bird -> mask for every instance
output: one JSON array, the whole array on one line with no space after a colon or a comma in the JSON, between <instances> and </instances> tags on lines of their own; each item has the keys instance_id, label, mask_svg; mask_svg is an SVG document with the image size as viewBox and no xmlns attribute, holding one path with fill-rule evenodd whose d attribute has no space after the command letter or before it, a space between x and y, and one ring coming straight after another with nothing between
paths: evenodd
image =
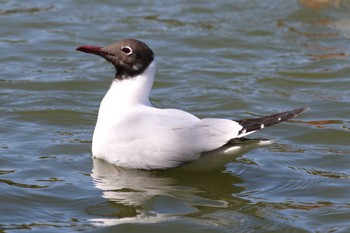
<instances>
[{"instance_id":1,"label":"bird","mask_svg":"<svg viewBox=\"0 0 350 233\"><path fill-rule=\"evenodd\" d=\"M156 72L156 62L154 53L148 45L137 39L127 38L107 46L94 46L86 45L76 48L78 51L97 55L103 58L113 65L115 69L115 75L110 87L101 102L98 113L97 120L92 139L92 156L106 161L114 165L127 169L157 170L177 168L198 161L204 153L212 151L244 139L248 135L267 127L292 119L302 112L308 109L308 107L299 108L292 110L256 118L239 120L212 118L205 118L201 119L190 113L182 110L169 108L157 108L152 105L149 98Z\"/></svg>"}]
</instances>

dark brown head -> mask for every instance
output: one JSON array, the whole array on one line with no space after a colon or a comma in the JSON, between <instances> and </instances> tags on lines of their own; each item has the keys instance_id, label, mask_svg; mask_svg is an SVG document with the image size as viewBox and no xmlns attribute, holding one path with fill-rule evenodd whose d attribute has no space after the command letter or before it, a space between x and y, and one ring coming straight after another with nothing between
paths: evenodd
<instances>
[{"instance_id":1,"label":"dark brown head","mask_svg":"<svg viewBox=\"0 0 350 233\"><path fill-rule=\"evenodd\" d=\"M154 54L152 50L144 43L138 40L132 39L125 39L108 46L103 47L91 46L82 46L77 48L76 50L84 52L98 55L104 58L109 62L113 64L116 70L115 78L120 80L134 77L144 72L154 59Z\"/></svg>"}]
</instances>

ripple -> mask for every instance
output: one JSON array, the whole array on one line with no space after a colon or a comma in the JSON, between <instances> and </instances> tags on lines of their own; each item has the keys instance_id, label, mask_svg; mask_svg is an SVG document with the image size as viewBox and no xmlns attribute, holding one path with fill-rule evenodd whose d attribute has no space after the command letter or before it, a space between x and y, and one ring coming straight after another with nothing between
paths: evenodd
<instances>
[{"instance_id":1,"label":"ripple","mask_svg":"<svg viewBox=\"0 0 350 233\"><path fill-rule=\"evenodd\" d=\"M32 14L37 13L50 11L54 9L54 6L47 6L49 7L45 7L39 8L41 7L24 8L20 8L4 10L0 10L0 15L5 15L22 14Z\"/></svg>"},{"instance_id":2,"label":"ripple","mask_svg":"<svg viewBox=\"0 0 350 233\"><path fill-rule=\"evenodd\" d=\"M54 182L52 183L57 182L64 182L65 180L54 177L51 177L47 179L40 179L35 181L42 182Z\"/></svg>"},{"instance_id":3,"label":"ripple","mask_svg":"<svg viewBox=\"0 0 350 233\"><path fill-rule=\"evenodd\" d=\"M281 209L299 209L308 210L320 208L327 206L331 202L336 202L336 200L341 200L347 196L343 190L346 186L350 176L345 172L331 171L323 170L322 168L301 166L309 160L298 155L298 158L281 161L276 161L269 166L249 167L245 168L245 173L239 173L244 176L249 170L254 170L256 175L246 176L246 184L243 184L246 190L236 195L249 201L253 204L266 205L278 204L273 208ZM328 163L325 160L325 164L313 164L316 166L324 166ZM287 164L287 168L283 166L283 164ZM288 164L299 164L297 166ZM316 158L314 158L316 163Z\"/></svg>"},{"instance_id":4,"label":"ripple","mask_svg":"<svg viewBox=\"0 0 350 233\"><path fill-rule=\"evenodd\" d=\"M322 171L317 169L311 168L298 168L298 170L304 171L308 174L313 175L330 178L335 179L349 179L350 177L350 175L343 173L327 171Z\"/></svg>"},{"instance_id":5,"label":"ripple","mask_svg":"<svg viewBox=\"0 0 350 233\"><path fill-rule=\"evenodd\" d=\"M9 174L17 171L15 170L0 170L0 175L4 175Z\"/></svg>"},{"instance_id":6,"label":"ripple","mask_svg":"<svg viewBox=\"0 0 350 233\"><path fill-rule=\"evenodd\" d=\"M282 179L277 181L274 185L271 185L268 190L265 191L269 192L269 195L273 195L274 198L286 200L290 198L296 198L308 196L316 190L318 190L320 186L324 185L324 181L321 179L316 178L312 177L302 177L298 176L296 177L284 177L283 181L282 183Z\"/></svg>"},{"instance_id":7,"label":"ripple","mask_svg":"<svg viewBox=\"0 0 350 233\"><path fill-rule=\"evenodd\" d=\"M39 185L29 184L18 183L11 180L5 179L0 179L0 182L3 183L8 184L8 185L17 187L24 188L37 189L50 187L48 186L43 186Z\"/></svg>"},{"instance_id":8,"label":"ripple","mask_svg":"<svg viewBox=\"0 0 350 233\"><path fill-rule=\"evenodd\" d=\"M18 44L25 43L29 42L27 40L15 39L0 39L0 42L3 43Z\"/></svg>"},{"instance_id":9,"label":"ripple","mask_svg":"<svg viewBox=\"0 0 350 233\"><path fill-rule=\"evenodd\" d=\"M310 121L296 120L292 119L294 120L290 120L290 122L295 122L302 123L314 126L318 128L325 128L328 126L326 125L333 124L345 124L345 122L340 120L316 120Z\"/></svg>"}]
</instances>

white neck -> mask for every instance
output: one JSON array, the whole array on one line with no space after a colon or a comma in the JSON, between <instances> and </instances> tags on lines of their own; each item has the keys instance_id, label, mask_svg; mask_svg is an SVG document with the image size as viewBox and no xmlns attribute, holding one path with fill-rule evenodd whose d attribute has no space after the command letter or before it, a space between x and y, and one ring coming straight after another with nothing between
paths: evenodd
<instances>
[{"instance_id":1,"label":"white neck","mask_svg":"<svg viewBox=\"0 0 350 233\"><path fill-rule=\"evenodd\" d=\"M102 101L100 107L99 112L99 116L103 114L114 115L121 112L134 106L139 104L144 105L150 106L149 96L154 80L156 66L156 62L154 60L143 73L134 77L126 79L120 80L114 79L108 91Z\"/></svg>"}]
</instances>

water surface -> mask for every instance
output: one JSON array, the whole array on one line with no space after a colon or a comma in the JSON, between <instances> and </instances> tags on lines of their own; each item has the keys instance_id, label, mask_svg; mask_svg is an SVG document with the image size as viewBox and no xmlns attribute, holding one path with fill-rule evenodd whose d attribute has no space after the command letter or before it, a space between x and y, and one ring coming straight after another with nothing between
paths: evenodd
<instances>
[{"instance_id":1,"label":"water surface","mask_svg":"<svg viewBox=\"0 0 350 233\"><path fill-rule=\"evenodd\" d=\"M81 231L106 232L349 232L350 200L349 140L350 114L349 3L345 1L320 7L301 4L297 1L215 1L188 2L184 1L23 1L1 0L0 5L0 108L1 112L0 157L0 232L72 232ZM113 77L113 68L102 59L76 52L75 48L84 44L107 45L127 37L142 39L152 47L157 56L158 72L152 95L154 106L180 108L202 117L222 117L234 119L257 116L310 105L310 110L294 120L263 131L256 136L276 140L274 144L254 149L227 164L225 168L211 172L157 171L126 171L90 157L91 138L99 104Z\"/></svg>"}]
</instances>

